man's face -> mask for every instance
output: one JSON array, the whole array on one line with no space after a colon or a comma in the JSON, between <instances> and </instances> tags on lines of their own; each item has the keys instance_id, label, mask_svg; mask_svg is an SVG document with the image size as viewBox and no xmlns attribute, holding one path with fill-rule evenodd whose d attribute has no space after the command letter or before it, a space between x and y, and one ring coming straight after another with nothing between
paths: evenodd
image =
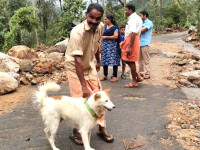
<instances>
[{"instance_id":1,"label":"man's face","mask_svg":"<svg viewBox=\"0 0 200 150\"><path fill-rule=\"evenodd\" d=\"M143 21L146 19L146 15L144 15L140 13L140 16Z\"/></svg>"},{"instance_id":2,"label":"man's face","mask_svg":"<svg viewBox=\"0 0 200 150\"><path fill-rule=\"evenodd\" d=\"M86 13L86 19L88 24L90 28L94 31L96 30L101 21L102 17L103 14L97 10L96 9L92 9L89 13Z\"/></svg>"},{"instance_id":3,"label":"man's face","mask_svg":"<svg viewBox=\"0 0 200 150\"><path fill-rule=\"evenodd\" d=\"M132 14L132 10L131 10L127 8L125 9L125 13L127 17L131 15Z\"/></svg>"},{"instance_id":4,"label":"man's face","mask_svg":"<svg viewBox=\"0 0 200 150\"><path fill-rule=\"evenodd\" d=\"M120 30L120 34L123 35L125 34L125 28L121 28Z\"/></svg>"}]
</instances>

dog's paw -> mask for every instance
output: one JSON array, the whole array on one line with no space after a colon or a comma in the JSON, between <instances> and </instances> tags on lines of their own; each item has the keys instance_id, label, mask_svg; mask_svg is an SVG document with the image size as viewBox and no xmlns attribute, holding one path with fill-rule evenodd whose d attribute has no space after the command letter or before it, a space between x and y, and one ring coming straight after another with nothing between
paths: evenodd
<instances>
[{"instance_id":1,"label":"dog's paw","mask_svg":"<svg viewBox=\"0 0 200 150\"><path fill-rule=\"evenodd\" d=\"M55 148L52 150L61 150L59 148Z\"/></svg>"}]
</instances>

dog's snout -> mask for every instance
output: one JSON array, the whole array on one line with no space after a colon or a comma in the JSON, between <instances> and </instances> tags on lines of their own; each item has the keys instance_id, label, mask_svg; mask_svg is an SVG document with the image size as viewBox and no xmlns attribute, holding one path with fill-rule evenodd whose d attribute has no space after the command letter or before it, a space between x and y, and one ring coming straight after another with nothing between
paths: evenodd
<instances>
[{"instance_id":1,"label":"dog's snout","mask_svg":"<svg viewBox=\"0 0 200 150\"><path fill-rule=\"evenodd\" d=\"M114 110L115 106L113 106L113 108Z\"/></svg>"}]
</instances>

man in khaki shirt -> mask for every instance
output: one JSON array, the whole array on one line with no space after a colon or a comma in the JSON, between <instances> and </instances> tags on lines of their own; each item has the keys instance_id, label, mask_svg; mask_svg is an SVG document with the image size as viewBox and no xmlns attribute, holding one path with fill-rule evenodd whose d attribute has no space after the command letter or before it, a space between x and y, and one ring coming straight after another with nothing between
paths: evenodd
<instances>
[{"instance_id":1,"label":"man in khaki shirt","mask_svg":"<svg viewBox=\"0 0 200 150\"><path fill-rule=\"evenodd\" d=\"M86 14L86 20L72 29L70 36L70 39L67 47L66 54L66 61L67 75L69 83L70 91L72 97L82 97L87 98L95 92L101 90L101 85L97 73L100 69L100 56L98 47L99 47L104 28L103 23L100 23L104 12L102 6L96 3L93 3L88 6ZM114 140L113 136L108 134L108 132L105 127L104 113L99 122L99 128L98 135L104 140L108 142L112 142ZM77 144L82 144L82 140L79 132L75 128L72 135L70 135L70 139Z\"/></svg>"}]
</instances>

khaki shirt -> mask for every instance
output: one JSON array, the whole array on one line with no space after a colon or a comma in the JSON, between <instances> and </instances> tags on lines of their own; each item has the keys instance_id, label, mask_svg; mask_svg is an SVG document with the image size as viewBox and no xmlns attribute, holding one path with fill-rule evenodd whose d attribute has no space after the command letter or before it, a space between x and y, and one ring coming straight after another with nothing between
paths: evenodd
<instances>
[{"instance_id":1,"label":"khaki shirt","mask_svg":"<svg viewBox=\"0 0 200 150\"><path fill-rule=\"evenodd\" d=\"M81 56L82 62L83 64L84 76L86 80L95 78L97 76L96 65L96 60L95 55L100 45L100 41L103 34L104 27L103 23L100 23L100 24L95 32L95 33L91 30L86 20L80 24L73 28L70 35L70 39L68 44L65 56L66 58L66 67L67 71L69 71L71 75L77 78L78 78L75 67L75 61L74 56L77 55Z\"/></svg>"}]
</instances>

